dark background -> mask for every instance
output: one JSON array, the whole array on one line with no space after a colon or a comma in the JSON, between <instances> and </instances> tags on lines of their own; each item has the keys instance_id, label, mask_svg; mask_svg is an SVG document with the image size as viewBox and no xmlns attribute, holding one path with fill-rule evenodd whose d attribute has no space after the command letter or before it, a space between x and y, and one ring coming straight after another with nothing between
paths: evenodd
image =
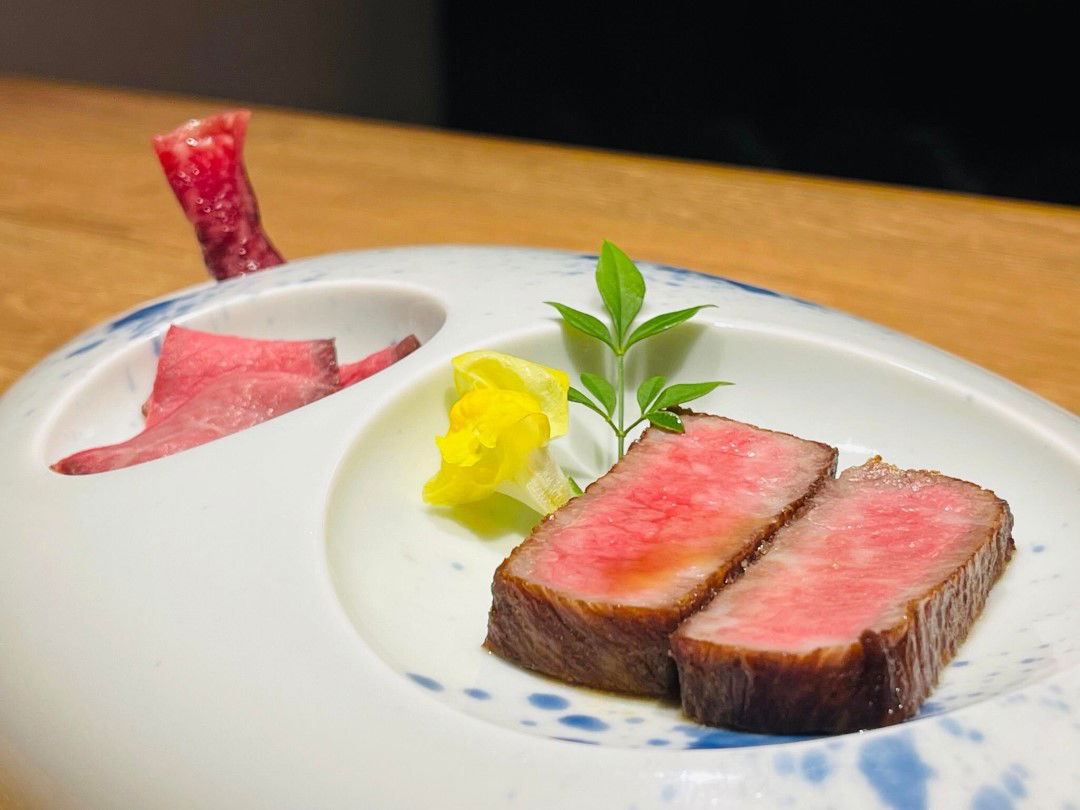
<instances>
[{"instance_id":1,"label":"dark background","mask_svg":"<svg viewBox=\"0 0 1080 810\"><path fill-rule=\"evenodd\" d=\"M655 4L633 11L627 4L541 3L482 3L475 0L235 0L228 4L199 0L160 6L135 0L8 0L0 14L0 71L212 95L491 133L736 164L1080 205L1080 134L1074 120L1080 97L1076 17L1068 4L1007 2L916 4L853 3Z\"/></svg>"},{"instance_id":2,"label":"dark background","mask_svg":"<svg viewBox=\"0 0 1080 810\"><path fill-rule=\"evenodd\" d=\"M1080 204L1080 135L1074 121L1080 98L1080 47L1076 22L1038 3L881 4L762 3L724 6L723 15L664 12L607 13L567 3L554 15L550 3L486 9L479 2L453 2L446 17L446 122L455 127L780 169Z\"/></svg>"}]
</instances>

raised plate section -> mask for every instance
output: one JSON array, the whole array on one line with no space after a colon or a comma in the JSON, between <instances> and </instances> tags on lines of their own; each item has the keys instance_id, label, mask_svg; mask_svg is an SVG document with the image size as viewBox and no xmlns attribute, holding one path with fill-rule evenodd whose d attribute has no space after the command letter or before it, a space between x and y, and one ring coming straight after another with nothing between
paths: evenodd
<instances>
[{"instance_id":1,"label":"raised plate section","mask_svg":"<svg viewBox=\"0 0 1080 810\"><path fill-rule=\"evenodd\" d=\"M304 285L262 290L247 296L212 303L175 319L175 323L209 332L263 339L296 339L335 338L340 363L355 361L412 332L425 345L442 326L447 316L439 300L425 290L411 285L345 280L341 282L312 282ZM85 448L121 441L143 429L140 408L151 390L161 338L166 326L135 338L87 372L82 380L69 387L44 435L42 462L49 464L66 455Z\"/></svg>"},{"instance_id":2,"label":"raised plate section","mask_svg":"<svg viewBox=\"0 0 1080 810\"><path fill-rule=\"evenodd\" d=\"M523 732L576 741L625 747L736 747L786 742L790 739L703 728L687 722L674 705L615 696L568 686L504 663L482 650L493 569L528 531L537 516L502 496L456 511L430 507L420 500L421 486L439 465L434 435L445 432L447 405L454 399L449 365L395 398L365 430L345 457L329 500L327 534L328 569L344 609L364 643L422 691L473 716ZM875 452L899 466L937 469L996 490L1004 498L1029 490L1004 458L1024 456L1024 469L1041 468L1055 499L1069 499L1070 461L1020 423L946 381L835 343L806 340L763 331L695 325L680 329L653 341L631 364L630 386L647 375L661 373L676 381L727 379L735 382L693 405L697 408L837 445L841 450L840 468L861 463ZM1076 662L1080 654L1072 630L1080 615L1068 581L1060 575L1080 563L1075 544L1046 545L1057 517L1039 513L1016 502L1018 552L973 631L922 713L937 714L1006 695ZM583 485L612 463L613 440L594 415L574 405L570 433L553 444L555 454ZM597 370L603 356L553 327L524 335L492 340L490 347L573 372ZM934 420L933 438L916 426ZM1038 589L1039 601L1022 598L1028 589Z\"/></svg>"}]
</instances>

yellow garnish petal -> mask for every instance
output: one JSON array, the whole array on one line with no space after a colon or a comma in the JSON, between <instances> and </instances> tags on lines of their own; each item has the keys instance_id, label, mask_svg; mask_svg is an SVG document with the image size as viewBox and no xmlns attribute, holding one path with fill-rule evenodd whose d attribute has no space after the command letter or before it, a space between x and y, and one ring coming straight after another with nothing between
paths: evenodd
<instances>
[{"instance_id":1,"label":"yellow garnish petal","mask_svg":"<svg viewBox=\"0 0 1080 810\"><path fill-rule=\"evenodd\" d=\"M448 433L435 439L442 458L440 471L424 485L423 498L431 504L454 505L479 500L499 490L520 500L544 515L553 511L572 496L566 477L545 448L557 423L565 433L568 419L567 392L569 381L565 373L497 352L472 352L454 359L455 382L462 397L451 407Z\"/></svg>"},{"instance_id":2,"label":"yellow garnish petal","mask_svg":"<svg viewBox=\"0 0 1080 810\"><path fill-rule=\"evenodd\" d=\"M456 356L453 361L455 387L460 395L477 388L491 388L528 393L538 401L540 409L549 419L552 438L565 434L568 428L568 402L569 376L564 372L503 353L487 350L479 350Z\"/></svg>"}]
</instances>

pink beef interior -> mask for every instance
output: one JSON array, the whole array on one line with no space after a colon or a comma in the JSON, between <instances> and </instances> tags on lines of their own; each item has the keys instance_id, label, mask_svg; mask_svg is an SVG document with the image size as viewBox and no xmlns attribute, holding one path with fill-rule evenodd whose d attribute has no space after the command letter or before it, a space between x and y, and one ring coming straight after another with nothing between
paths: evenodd
<instances>
[{"instance_id":1,"label":"pink beef interior","mask_svg":"<svg viewBox=\"0 0 1080 810\"><path fill-rule=\"evenodd\" d=\"M646 607L665 605L683 596L736 554L771 518L807 491L830 456L831 448L794 437L715 417L687 415L684 436L652 428L615 469L544 522L515 557L511 573L576 598Z\"/></svg>"},{"instance_id":2,"label":"pink beef interior","mask_svg":"<svg viewBox=\"0 0 1080 810\"><path fill-rule=\"evenodd\" d=\"M223 374L236 371L275 371L301 376L316 384L334 386L338 384L338 367L333 339L297 341L252 339L234 336L213 334L172 325L167 332L163 342L152 392L145 406L146 426L151 428Z\"/></svg>"},{"instance_id":3,"label":"pink beef interior","mask_svg":"<svg viewBox=\"0 0 1080 810\"><path fill-rule=\"evenodd\" d=\"M728 646L803 654L813 649L853 643L864 630L882 630L901 621L908 602L925 594L965 562L985 539L1002 506L993 494L965 482L930 473L903 471L874 460L863 466L845 471L839 479L825 483L807 514L778 532L771 550L738 581L723 591L712 603L682 626L681 635Z\"/></svg>"},{"instance_id":4,"label":"pink beef interior","mask_svg":"<svg viewBox=\"0 0 1080 810\"><path fill-rule=\"evenodd\" d=\"M96 473L153 460L236 432L318 399L381 370L420 347L413 334L353 364L339 368L333 339L300 341L262 340L207 333L172 325L164 338L152 392L144 405L145 429L125 442L81 451L52 464L52 469L65 474Z\"/></svg>"},{"instance_id":5,"label":"pink beef interior","mask_svg":"<svg viewBox=\"0 0 1080 810\"><path fill-rule=\"evenodd\" d=\"M168 181L186 216L195 228L207 268L219 280L281 264L284 260L267 237L262 227L257 202L244 166L243 147L250 115L248 110L232 110L205 119L189 121L172 132L154 137L153 145Z\"/></svg>"},{"instance_id":6,"label":"pink beef interior","mask_svg":"<svg viewBox=\"0 0 1080 810\"><path fill-rule=\"evenodd\" d=\"M420 344L416 336L411 334L398 342L387 346L357 361L340 365L340 383L341 387L349 386L386 368L419 348Z\"/></svg>"},{"instance_id":7,"label":"pink beef interior","mask_svg":"<svg viewBox=\"0 0 1080 810\"><path fill-rule=\"evenodd\" d=\"M217 377L196 394L154 425L122 443L85 450L65 458L51 466L58 472L74 475L94 473L130 466L185 450L247 428L309 403L333 392L335 387L307 376L277 371L243 371L230 372Z\"/></svg>"}]
</instances>

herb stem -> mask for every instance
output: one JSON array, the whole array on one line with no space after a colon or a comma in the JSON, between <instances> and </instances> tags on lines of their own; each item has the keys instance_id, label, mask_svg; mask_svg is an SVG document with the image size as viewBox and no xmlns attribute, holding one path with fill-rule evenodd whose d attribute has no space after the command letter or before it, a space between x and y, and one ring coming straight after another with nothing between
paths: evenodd
<instances>
[{"instance_id":1,"label":"herb stem","mask_svg":"<svg viewBox=\"0 0 1080 810\"><path fill-rule=\"evenodd\" d=\"M606 416L603 416L605 422L613 431L617 436L621 433L620 429L612 420L612 419Z\"/></svg>"},{"instance_id":2,"label":"herb stem","mask_svg":"<svg viewBox=\"0 0 1080 810\"><path fill-rule=\"evenodd\" d=\"M580 373L582 384L592 397L572 387L568 391L569 400L585 406L600 416L616 435L618 460L626 454L626 436L645 421L666 431L681 433L685 428L673 407L706 395L725 382L665 385L665 377L658 375L646 378L637 388L636 397L641 415L627 427L625 408L625 355L633 345L684 322L709 304L691 307L654 316L633 329L634 323L642 308L646 290L643 276L628 256L612 243L605 241L597 261L596 284L610 320L608 325L593 315L554 301L545 302L558 311L567 325L587 336L597 340L610 349L615 359L615 382L590 372Z\"/></svg>"},{"instance_id":3,"label":"herb stem","mask_svg":"<svg viewBox=\"0 0 1080 810\"><path fill-rule=\"evenodd\" d=\"M624 359L624 351L618 351L615 358L616 374L615 388L617 397L617 421L618 427L617 432L618 459L623 458L626 431L624 427L625 376Z\"/></svg>"}]
</instances>

